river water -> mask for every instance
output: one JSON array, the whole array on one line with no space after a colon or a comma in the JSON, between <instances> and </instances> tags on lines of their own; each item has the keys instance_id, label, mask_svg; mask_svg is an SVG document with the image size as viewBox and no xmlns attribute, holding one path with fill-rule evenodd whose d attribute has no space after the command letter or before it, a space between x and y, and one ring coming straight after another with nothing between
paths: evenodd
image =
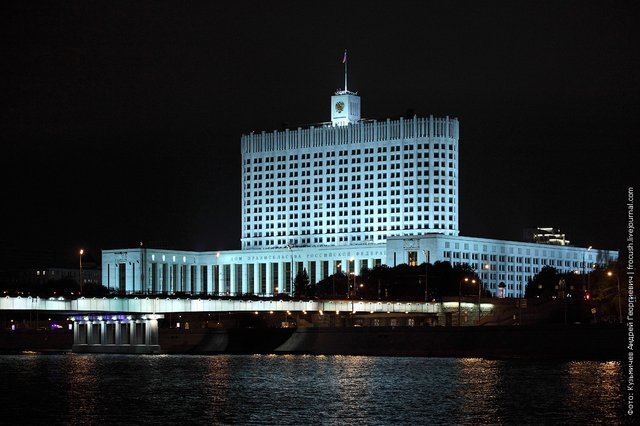
<instances>
[{"instance_id":1,"label":"river water","mask_svg":"<svg viewBox=\"0 0 640 426\"><path fill-rule=\"evenodd\" d=\"M88 355L71 353L0 355L0 423L16 425L131 425L140 424L173 425L239 424L246 425L410 425L593 424L614 425L628 423L623 396L624 372L619 362L543 362L472 359L399 357L269 355L225 356L153 355Z\"/></svg>"}]
</instances>

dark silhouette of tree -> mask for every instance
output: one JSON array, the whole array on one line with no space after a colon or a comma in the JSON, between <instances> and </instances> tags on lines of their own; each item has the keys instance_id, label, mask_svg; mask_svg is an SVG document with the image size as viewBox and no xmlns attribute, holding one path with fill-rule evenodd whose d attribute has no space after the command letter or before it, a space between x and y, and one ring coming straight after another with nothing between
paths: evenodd
<instances>
[{"instance_id":1,"label":"dark silhouette of tree","mask_svg":"<svg viewBox=\"0 0 640 426\"><path fill-rule=\"evenodd\" d=\"M295 297L300 298L305 298L314 297L315 295L316 286L311 286L308 274L305 268L298 272L294 280L295 288Z\"/></svg>"},{"instance_id":2,"label":"dark silhouette of tree","mask_svg":"<svg viewBox=\"0 0 640 426\"><path fill-rule=\"evenodd\" d=\"M347 275L341 272L338 272L318 282L315 287L315 295L317 298L328 299L337 298L341 299L346 298L347 288Z\"/></svg>"},{"instance_id":3,"label":"dark silhouette of tree","mask_svg":"<svg viewBox=\"0 0 640 426\"><path fill-rule=\"evenodd\" d=\"M561 282L560 281L561 277L556 268L549 266L544 266L528 283L525 290L525 297L530 298L541 298L548 299L558 295L558 291L563 291ZM565 290L566 288L566 282L565 284Z\"/></svg>"},{"instance_id":4,"label":"dark silhouette of tree","mask_svg":"<svg viewBox=\"0 0 640 426\"><path fill-rule=\"evenodd\" d=\"M43 285L42 291L40 295L44 297L61 296L79 296L79 285L75 280L71 279L60 279L58 280L50 280Z\"/></svg>"},{"instance_id":5,"label":"dark silhouette of tree","mask_svg":"<svg viewBox=\"0 0 640 426\"><path fill-rule=\"evenodd\" d=\"M101 297L108 296L110 292L108 288L100 284L96 283L86 283L83 287L83 291L82 296L89 297Z\"/></svg>"},{"instance_id":6,"label":"dark silhouette of tree","mask_svg":"<svg viewBox=\"0 0 640 426\"><path fill-rule=\"evenodd\" d=\"M619 275L622 271L618 262L613 262L605 268L598 268L590 274L589 278L591 293L590 291L591 300L596 307L597 317L601 319L607 319L616 322L620 320L621 312L624 313L623 309L627 298L627 287L620 282L619 278L625 275Z\"/></svg>"}]
</instances>

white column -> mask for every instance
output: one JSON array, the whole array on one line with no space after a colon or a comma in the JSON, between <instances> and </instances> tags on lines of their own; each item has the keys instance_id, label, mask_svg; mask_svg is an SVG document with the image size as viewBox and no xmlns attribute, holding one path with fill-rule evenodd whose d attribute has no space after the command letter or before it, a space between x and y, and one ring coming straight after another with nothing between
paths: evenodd
<instances>
[{"instance_id":1,"label":"white column","mask_svg":"<svg viewBox=\"0 0 640 426\"><path fill-rule=\"evenodd\" d=\"M219 284L218 293L225 293L227 289L226 288L226 278L225 269L224 265L219 265Z\"/></svg>"},{"instance_id":2,"label":"white column","mask_svg":"<svg viewBox=\"0 0 640 426\"><path fill-rule=\"evenodd\" d=\"M253 272L252 270L253 278L252 284L253 286L253 294L260 294L261 287L260 284L259 278L260 274L259 267L259 263L254 263L253 266Z\"/></svg>"},{"instance_id":3,"label":"white column","mask_svg":"<svg viewBox=\"0 0 640 426\"><path fill-rule=\"evenodd\" d=\"M175 263L170 263L169 262L167 271L168 275L168 292L170 293L175 292L175 279L176 279L173 268L174 264Z\"/></svg>"},{"instance_id":4,"label":"white column","mask_svg":"<svg viewBox=\"0 0 640 426\"><path fill-rule=\"evenodd\" d=\"M192 288L191 281L191 266L192 266L189 262L188 264L184 264L185 269L186 267L185 278L185 284L184 286L185 292L194 294L194 289Z\"/></svg>"},{"instance_id":5,"label":"white column","mask_svg":"<svg viewBox=\"0 0 640 426\"><path fill-rule=\"evenodd\" d=\"M193 293L199 293L202 291L201 286L201 265L197 264L195 264L195 275L193 289L192 288Z\"/></svg>"},{"instance_id":6,"label":"white column","mask_svg":"<svg viewBox=\"0 0 640 426\"><path fill-rule=\"evenodd\" d=\"M247 264L243 263L242 266L242 287L241 291L243 295L244 294L248 293L248 271Z\"/></svg>"},{"instance_id":7,"label":"white column","mask_svg":"<svg viewBox=\"0 0 640 426\"><path fill-rule=\"evenodd\" d=\"M271 262L267 262L266 265L266 295L273 295L274 290L273 287L272 270L272 266Z\"/></svg>"},{"instance_id":8,"label":"white column","mask_svg":"<svg viewBox=\"0 0 640 426\"><path fill-rule=\"evenodd\" d=\"M215 268L211 265L205 265L207 269L207 278L206 276L207 284L207 294L211 294L213 288L213 284L214 280L213 275Z\"/></svg>"},{"instance_id":9,"label":"white column","mask_svg":"<svg viewBox=\"0 0 640 426\"><path fill-rule=\"evenodd\" d=\"M284 292L285 288L284 284L285 282L285 273L284 262L280 261L282 262L278 262L278 284L279 292L280 294Z\"/></svg>"},{"instance_id":10,"label":"white column","mask_svg":"<svg viewBox=\"0 0 640 426\"><path fill-rule=\"evenodd\" d=\"M237 290L236 277L236 264L231 264L230 267L230 280L229 291L231 295L235 295Z\"/></svg>"}]
</instances>

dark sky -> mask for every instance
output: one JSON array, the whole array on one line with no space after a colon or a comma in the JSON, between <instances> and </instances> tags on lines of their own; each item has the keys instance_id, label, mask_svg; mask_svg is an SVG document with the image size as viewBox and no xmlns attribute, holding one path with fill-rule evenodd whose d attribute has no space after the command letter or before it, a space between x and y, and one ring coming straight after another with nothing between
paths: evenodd
<instances>
[{"instance_id":1,"label":"dark sky","mask_svg":"<svg viewBox=\"0 0 640 426\"><path fill-rule=\"evenodd\" d=\"M541 225L559 227L574 243L621 250L626 234L626 191L636 177L637 155L630 150L639 143L638 104L638 8L635 1L430 2L428 1L144 2L41 2L9 1L1 3L2 151L0 162L2 180L0 252L4 262L28 252L57 254L57 259L75 259L81 246L99 260L101 248L133 247L140 241L196 250L237 249L240 245L240 137L244 133L329 121L329 96L343 84L342 51L349 48L349 88L360 93L364 118L398 118L410 110L419 115L448 115L460 119L460 228L463 235L521 240L523 227Z\"/></svg>"}]
</instances>

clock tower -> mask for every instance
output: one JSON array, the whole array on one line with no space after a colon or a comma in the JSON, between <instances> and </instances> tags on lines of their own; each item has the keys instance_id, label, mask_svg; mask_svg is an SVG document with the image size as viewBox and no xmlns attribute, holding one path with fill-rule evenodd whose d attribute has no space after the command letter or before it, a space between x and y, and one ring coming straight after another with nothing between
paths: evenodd
<instances>
[{"instance_id":1,"label":"clock tower","mask_svg":"<svg viewBox=\"0 0 640 426\"><path fill-rule=\"evenodd\" d=\"M331 122L333 126L340 126L357 123L360 119L361 115L360 104L360 97L355 93L344 90L345 91L339 90L331 98Z\"/></svg>"}]
</instances>

